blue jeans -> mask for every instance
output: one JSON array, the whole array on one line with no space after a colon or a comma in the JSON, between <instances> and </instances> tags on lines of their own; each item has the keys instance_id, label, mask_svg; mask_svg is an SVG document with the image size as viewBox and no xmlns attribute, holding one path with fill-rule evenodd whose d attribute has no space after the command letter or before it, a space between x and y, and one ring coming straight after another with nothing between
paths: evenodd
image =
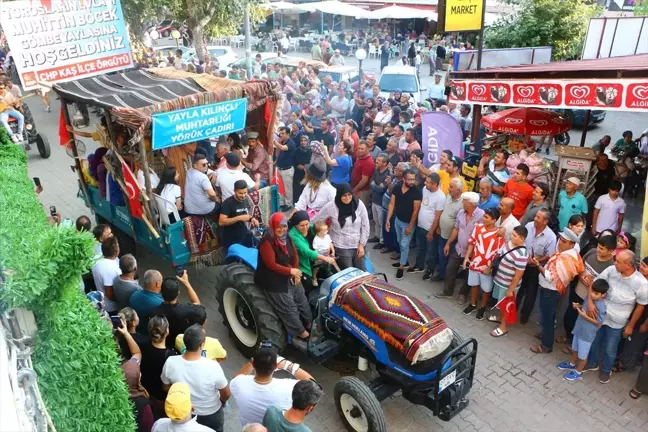
<instances>
[{"instance_id":1,"label":"blue jeans","mask_svg":"<svg viewBox=\"0 0 648 432\"><path fill-rule=\"evenodd\" d=\"M601 370L605 372L611 372L616 356L619 343L622 337L623 328L618 329L612 328L606 325L602 325L599 329L590 349L587 363L587 367L599 365L599 361L602 355Z\"/></svg>"},{"instance_id":2,"label":"blue jeans","mask_svg":"<svg viewBox=\"0 0 648 432\"><path fill-rule=\"evenodd\" d=\"M391 251L395 251L399 250L395 232L392 228L388 233L385 228L385 223L387 219L387 210L383 209L383 243L384 247ZM394 227L395 223L395 216L392 216L392 219L390 221L391 226Z\"/></svg>"},{"instance_id":3,"label":"blue jeans","mask_svg":"<svg viewBox=\"0 0 648 432\"><path fill-rule=\"evenodd\" d=\"M437 260L438 260L438 235L434 235L432 242L428 242L426 237L428 232L417 225L415 233L417 249L417 254L415 267L421 269L425 269L427 264L427 270L434 272Z\"/></svg>"},{"instance_id":4,"label":"blue jeans","mask_svg":"<svg viewBox=\"0 0 648 432\"><path fill-rule=\"evenodd\" d=\"M434 238L438 238L437 243L438 247L437 249L438 263L437 270L440 278L443 279L445 278L446 269L448 262L448 257L454 250L455 246L453 243L450 248L450 254L446 257L443 251L448 240L440 236Z\"/></svg>"},{"instance_id":5,"label":"blue jeans","mask_svg":"<svg viewBox=\"0 0 648 432\"><path fill-rule=\"evenodd\" d=\"M412 239L413 233L408 234L410 235L405 234L405 230L409 224L401 221L396 217L394 224L392 227L395 231L397 239L397 242L400 248L400 266L405 266L408 261L409 247Z\"/></svg>"},{"instance_id":6,"label":"blue jeans","mask_svg":"<svg viewBox=\"0 0 648 432\"><path fill-rule=\"evenodd\" d=\"M555 330L554 325L556 313L560 298L560 294L558 291L545 288L541 286L539 288L539 302L541 323L542 335L542 346L547 349L552 349L553 347Z\"/></svg>"},{"instance_id":7,"label":"blue jeans","mask_svg":"<svg viewBox=\"0 0 648 432\"><path fill-rule=\"evenodd\" d=\"M14 109L10 109L0 114L0 121L6 130L10 138L13 134L8 122L9 117L13 117L17 120L18 124L17 134L22 135L24 126L24 118L23 114L18 111Z\"/></svg>"}]
</instances>

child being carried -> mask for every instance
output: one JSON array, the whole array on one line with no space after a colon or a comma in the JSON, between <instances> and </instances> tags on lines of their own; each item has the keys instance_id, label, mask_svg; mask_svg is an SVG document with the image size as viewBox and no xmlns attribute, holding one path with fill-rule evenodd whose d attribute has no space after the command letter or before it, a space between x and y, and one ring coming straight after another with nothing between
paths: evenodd
<instances>
[{"instance_id":1,"label":"child being carried","mask_svg":"<svg viewBox=\"0 0 648 432\"><path fill-rule=\"evenodd\" d=\"M324 222L317 222L315 225L315 236L313 240L312 247L318 254L329 257L335 257L335 248L328 233L328 225ZM317 266L313 268L313 286L318 286L317 274L321 266ZM340 271L336 264L332 264L336 267L337 271Z\"/></svg>"}]
</instances>

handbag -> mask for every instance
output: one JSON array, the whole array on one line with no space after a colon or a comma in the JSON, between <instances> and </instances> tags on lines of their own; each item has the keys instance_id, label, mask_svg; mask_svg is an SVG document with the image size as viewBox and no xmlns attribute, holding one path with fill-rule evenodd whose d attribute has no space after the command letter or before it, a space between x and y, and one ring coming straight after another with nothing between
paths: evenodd
<instances>
[{"instance_id":1,"label":"handbag","mask_svg":"<svg viewBox=\"0 0 648 432\"><path fill-rule=\"evenodd\" d=\"M491 275L493 279L494 279L497 273L498 268L501 263L502 260L505 256L514 251L523 248L527 249L526 248L525 246L519 246L512 249L511 249L500 256L495 257L493 260L491 267Z\"/></svg>"}]
</instances>

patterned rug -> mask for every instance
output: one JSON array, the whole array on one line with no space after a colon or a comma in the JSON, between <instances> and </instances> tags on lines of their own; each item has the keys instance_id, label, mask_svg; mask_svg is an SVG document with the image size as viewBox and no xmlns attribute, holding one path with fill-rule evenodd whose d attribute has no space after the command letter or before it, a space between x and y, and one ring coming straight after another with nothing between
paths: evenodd
<instances>
[{"instance_id":1,"label":"patterned rug","mask_svg":"<svg viewBox=\"0 0 648 432\"><path fill-rule=\"evenodd\" d=\"M253 204L252 213L253 217L259 221L261 225L266 225L272 213L271 200L271 187L266 187L259 190L256 190L249 193L249 196Z\"/></svg>"},{"instance_id":2,"label":"patterned rug","mask_svg":"<svg viewBox=\"0 0 648 432\"><path fill-rule=\"evenodd\" d=\"M187 239L187 243L191 256L191 263L197 265L197 267L215 265L219 264L222 259L222 253L219 242L219 238L216 234L218 229L217 224L206 218L198 216L189 216L184 219L185 235Z\"/></svg>"},{"instance_id":3,"label":"patterned rug","mask_svg":"<svg viewBox=\"0 0 648 432\"><path fill-rule=\"evenodd\" d=\"M375 280L354 281L353 286L344 289L337 297L340 306L355 318L376 332L383 340L396 348L413 363L419 360L427 359L439 354L449 346L452 337L448 338L452 333L443 320L428 306L419 300L384 282Z\"/></svg>"}]
</instances>

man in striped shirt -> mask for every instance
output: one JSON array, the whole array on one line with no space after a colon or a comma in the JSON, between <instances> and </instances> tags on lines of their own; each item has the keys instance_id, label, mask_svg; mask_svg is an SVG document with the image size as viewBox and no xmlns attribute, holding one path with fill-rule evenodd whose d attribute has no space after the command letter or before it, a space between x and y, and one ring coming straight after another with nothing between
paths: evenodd
<instances>
[{"instance_id":1,"label":"man in striped shirt","mask_svg":"<svg viewBox=\"0 0 648 432\"><path fill-rule=\"evenodd\" d=\"M493 297L499 301L506 296L514 296L520 286L527 263L529 257L525 242L528 235L528 229L522 226L517 226L512 229L511 239L502 248L498 254L502 258L496 272L493 284ZM499 326L491 332L491 336L496 337L501 337L508 333L509 324L503 317ZM494 320L489 317L489 321Z\"/></svg>"}]
</instances>

